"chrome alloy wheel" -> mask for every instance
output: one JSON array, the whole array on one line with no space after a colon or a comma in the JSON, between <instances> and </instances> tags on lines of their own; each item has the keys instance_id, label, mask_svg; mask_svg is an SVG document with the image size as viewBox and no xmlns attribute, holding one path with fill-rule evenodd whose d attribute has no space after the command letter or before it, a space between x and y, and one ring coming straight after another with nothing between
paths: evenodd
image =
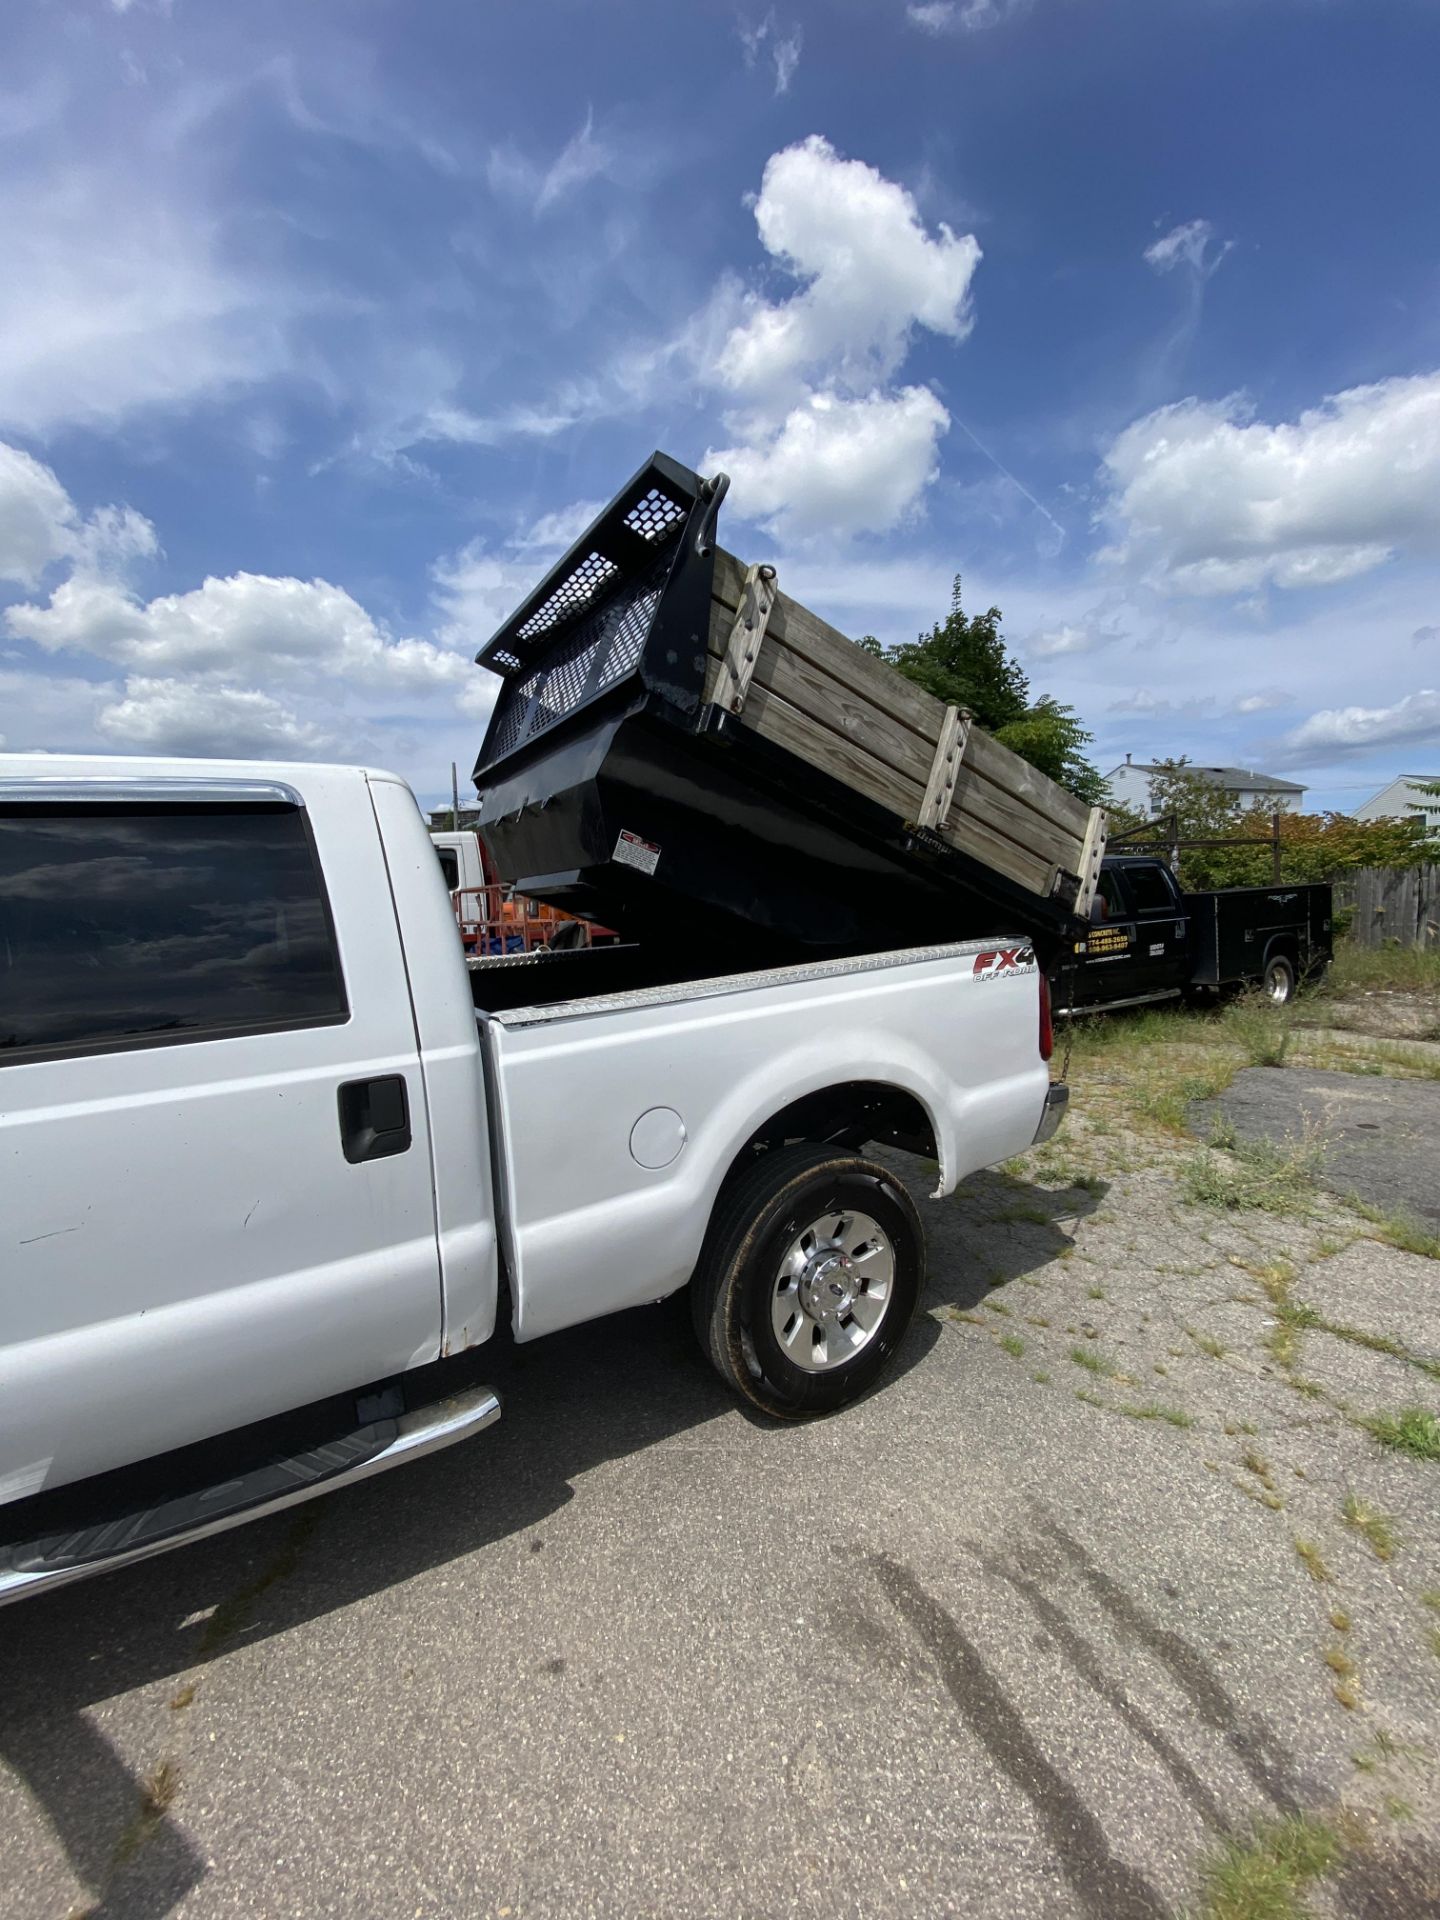
<instances>
[{"instance_id":1,"label":"chrome alloy wheel","mask_svg":"<svg viewBox=\"0 0 1440 1920\"><path fill-rule=\"evenodd\" d=\"M827 1214L810 1225L794 1240L781 1261L772 1296L772 1327L781 1351L799 1368L816 1373L832 1370L864 1349L880 1329L889 1305L895 1277L895 1252L881 1226L865 1212L847 1211Z\"/></svg>"},{"instance_id":2,"label":"chrome alloy wheel","mask_svg":"<svg viewBox=\"0 0 1440 1920\"><path fill-rule=\"evenodd\" d=\"M1291 998L1293 987L1293 974L1287 961L1281 958L1272 961L1267 968L1264 978L1264 992L1275 1005L1286 1005Z\"/></svg>"}]
</instances>

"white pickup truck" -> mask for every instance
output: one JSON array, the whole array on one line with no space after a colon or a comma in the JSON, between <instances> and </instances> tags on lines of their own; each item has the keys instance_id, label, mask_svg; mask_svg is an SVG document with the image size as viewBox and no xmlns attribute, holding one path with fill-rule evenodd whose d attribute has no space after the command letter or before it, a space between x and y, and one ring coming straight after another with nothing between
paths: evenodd
<instances>
[{"instance_id":1,"label":"white pickup truck","mask_svg":"<svg viewBox=\"0 0 1440 1920\"><path fill-rule=\"evenodd\" d=\"M500 1411L474 1360L504 1307L519 1341L690 1288L700 1341L734 1389L774 1416L835 1409L873 1383L903 1337L924 1281L923 1230L903 1187L858 1149L885 1140L934 1159L937 1193L1054 1130L1066 1090L1051 1083L1048 990L1026 944L1002 938L698 979L623 946L466 966L432 844L408 787L391 775L351 767L0 755L0 1600L117 1566L375 1472L479 1430Z\"/></svg>"}]
</instances>

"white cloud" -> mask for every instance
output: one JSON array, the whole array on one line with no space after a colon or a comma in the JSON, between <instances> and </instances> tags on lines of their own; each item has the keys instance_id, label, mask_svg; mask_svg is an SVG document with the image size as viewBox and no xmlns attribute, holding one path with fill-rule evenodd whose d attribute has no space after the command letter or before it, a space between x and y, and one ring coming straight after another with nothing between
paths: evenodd
<instances>
[{"instance_id":1,"label":"white cloud","mask_svg":"<svg viewBox=\"0 0 1440 1920\"><path fill-rule=\"evenodd\" d=\"M798 65L803 45L803 33L799 24L783 29L773 8L759 21L752 24L742 17L737 29L744 53L746 68L754 69L768 42L774 73L774 92L777 97L787 93Z\"/></svg>"},{"instance_id":2,"label":"white cloud","mask_svg":"<svg viewBox=\"0 0 1440 1920\"><path fill-rule=\"evenodd\" d=\"M1385 707L1349 706L1318 711L1282 739L1283 760L1290 765L1302 765L1374 747L1427 743L1440 740L1440 690L1420 689Z\"/></svg>"},{"instance_id":3,"label":"white cloud","mask_svg":"<svg viewBox=\"0 0 1440 1920\"><path fill-rule=\"evenodd\" d=\"M1246 715L1290 707L1295 704L1293 694L1278 688L1271 688L1237 698L1232 709L1236 715Z\"/></svg>"},{"instance_id":4,"label":"white cloud","mask_svg":"<svg viewBox=\"0 0 1440 1920\"><path fill-rule=\"evenodd\" d=\"M813 136L770 157L753 210L762 246L801 286L787 301L739 295L729 280L716 291L710 325L691 329L704 379L723 388L736 403L724 420L731 444L704 457L732 473L734 511L765 523L772 535L806 541L890 529L914 509L938 470L937 444L951 421L936 393L921 385L891 386L919 326L957 341L970 330L969 290L981 253L972 235L957 236L944 224L928 233L911 194L863 162L844 159L821 137Z\"/></svg>"},{"instance_id":5,"label":"white cloud","mask_svg":"<svg viewBox=\"0 0 1440 1920\"><path fill-rule=\"evenodd\" d=\"M427 639L394 638L345 591L327 582L241 573L223 579L210 577L198 589L143 601L113 581L78 572L56 588L45 605L22 603L5 611L6 630L48 652L82 653L154 679L183 674L198 678L339 689L372 688L419 696L443 690L464 703L476 698L479 675L462 654Z\"/></svg>"},{"instance_id":6,"label":"white cloud","mask_svg":"<svg viewBox=\"0 0 1440 1920\"><path fill-rule=\"evenodd\" d=\"M1235 243L1229 240L1215 244L1215 229L1209 220L1197 219L1176 226L1144 250L1143 259L1158 273L1166 273L1183 266L1202 278L1212 276Z\"/></svg>"},{"instance_id":7,"label":"white cloud","mask_svg":"<svg viewBox=\"0 0 1440 1920\"><path fill-rule=\"evenodd\" d=\"M353 731L342 741L313 722L304 721L274 698L258 690L198 684L171 678L132 677L126 681L122 697L100 708L95 729L107 743L130 753L314 760L331 754L354 761L358 756Z\"/></svg>"},{"instance_id":8,"label":"white cloud","mask_svg":"<svg viewBox=\"0 0 1440 1920\"><path fill-rule=\"evenodd\" d=\"M485 170L491 190L501 197L527 205L536 215L542 214L596 178L612 174L617 159L610 145L596 134L592 107L577 131L548 165L538 166L510 145L492 150Z\"/></svg>"},{"instance_id":9,"label":"white cloud","mask_svg":"<svg viewBox=\"0 0 1440 1920\"><path fill-rule=\"evenodd\" d=\"M1101 473L1110 496L1101 516L1115 537L1101 558L1141 571L1157 586L1189 594L1235 593L1271 584L1283 588L1326 585L1368 571L1403 549L1433 549L1440 540L1440 371L1356 388L1329 397L1293 422L1255 422L1240 399L1208 404L1193 398L1158 410L1127 427L1105 453Z\"/></svg>"},{"instance_id":10,"label":"white cloud","mask_svg":"<svg viewBox=\"0 0 1440 1920\"><path fill-rule=\"evenodd\" d=\"M731 331L720 352L716 372L724 385L753 400L771 400L794 391L808 377L824 376L866 386L892 373L902 361L916 324L956 340L970 330L969 289L981 253L973 235L956 235L942 222L935 238L926 232L911 194L863 162L843 159L821 136L812 136L768 160L754 211L762 245L804 288L780 305L753 298L743 321Z\"/></svg>"},{"instance_id":11,"label":"white cloud","mask_svg":"<svg viewBox=\"0 0 1440 1920\"><path fill-rule=\"evenodd\" d=\"M732 477L736 509L746 517L762 520L775 535L803 540L825 534L841 539L863 530L884 531L896 525L914 505L938 468L938 441L950 422L945 408L929 389L917 386L852 399L821 391L790 411L776 429L749 444L706 453L704 466L724 468Z\"/></svg>"},{"instance_id":12,"label":"white cloud","mask_svg":"<svg viewBox=\"0 0 1440 1920\"><path fill-rule=\"evenodd\" d=\"M600 513L605 503L601 501L583 499L543 515L529 527L519 530L511 539L510 546L517 554L552 560L558 557L573 544Z\"/></svg>"},{"instance_id":13,"label":"white cloud","mask_svg":"<svg viewBox=\"0 0 1440 1920\"><path fill-rule=\"evenodd\" d=\"M111 425L137 408L190 402L286 370L293 361L286 330L294 312L293 290L242 278L223 265L216 224L202 213L117 168L48 172L41 178L12 177L0 203L0 423L25 433L42 434L59 424Z\"/></svg>"},{"instance_id":14,"label":"white cloud","mask_svg":"<svg viewBox=\"0 0 1440 1920\"><path fill-rule=\"evenodd\" d=\"M1213 696L1198 696L1182 701L1176 701L1145 688L1141 688L1110 703L1106 711L1112 714L1128 714L1140 716L1177 715L1196 715L1210 710L1215 704Z\"/></svg>"},{"instance_id":15,"label":"white cloud","mask_svg":"<svg viewBox=\"0 0 1440 1920\"><path fill-rule=\"evenodd\" d=\"M1038 659L1089 653L1113 642L1117 635L1088 626L1063 623L1057 627L1034 634L1024 643L1027 652Z\"/></svg>"},{"instance_id":16,"label":"white cloud","mask_svg":"<svg viewBox=\"0 0 1440 1920\"><path fill-rule=\"evenodd\" d=\"M913 0L906 8L906 18L918 29L936 36L952 32L975 32L993 28L1028 10L1034 0Z\"/></svg>"},{"instance_id":17,"label":"white cloud","mask_svg":"<svg viewBox=\"0 0 1440 1920\"><path fill-rule=\"evenodd\" d=\"M85 518L51 469L20 449L0 441L0 578L32 590L51 565L66 560L92 567L121 566L128 561L155 553L155 531L149 522L129 508L105 507Z\"/></svg>"},{"instance_id":18,"label":"white cloud","mask_svg":"<svg viewBox=\"0 0 1440 1920\"><path fill-rule=\"evenodd\" d=\"M804 39L798 24L788 37L777 39L773 52L775 68L775 91L777 96L787 93L799 62Z\"/></svg>"}]
</instances>

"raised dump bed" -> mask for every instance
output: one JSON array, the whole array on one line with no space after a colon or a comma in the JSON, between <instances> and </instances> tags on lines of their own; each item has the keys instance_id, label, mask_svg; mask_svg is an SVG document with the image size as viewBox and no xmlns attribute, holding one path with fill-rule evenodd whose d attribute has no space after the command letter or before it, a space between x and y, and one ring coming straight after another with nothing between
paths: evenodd
<instances>
[{"instance_id":1,"label":"raised dump bed","mask_svg":"<svg viewBox=\"0 0 1440 1920\"><path fill-rule=\"evenodd\" d=\"M759 930L775 951L860 951L994 933L1025 935L1051 954L1088 911L1104 848L1104 817L781 591L770 566L747 566L715 544L714 527L726 480L709 482L657 452L476 657L504 680L473 775L480 798L479 827L500 875L525 892L653 943L704 940L752 951Z\"/></svg>"}]
</instances>

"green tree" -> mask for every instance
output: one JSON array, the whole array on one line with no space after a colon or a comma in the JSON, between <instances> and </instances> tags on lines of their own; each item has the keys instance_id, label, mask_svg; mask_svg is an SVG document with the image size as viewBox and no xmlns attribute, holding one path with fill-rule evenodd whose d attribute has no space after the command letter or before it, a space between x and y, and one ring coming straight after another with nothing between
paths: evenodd
<instances>
[{"instance_id":1,"label":"green tree","mask_svg":"<svg viewBox=\"0 0 1440 1920\"><path fill-rule=\"evenodd\" d=\"M1108 783L1086 757L1083 750L1094 738L1083 726L1072 708L1047 695L1039 698L1020 718L998 729L995 738L1088 805L1106 805L1109 797Z\"/></svg>"},{"instance_id":2,"label":"green tree","mask_svg":"<svg viewBox=\"0 0 1440 1920\"><path fill-rule=\"evenodd\" d=\"M1008 747L1089 804L1102 804L1107 794L1104 781L1082 752L1092 739L1071 708L1047 695L1031 701L1028 679L1018 662L1010 657L1001 630L1002 611L993 606L982 614L967 615L963 606L961 577L956 575L948 616L913 642L885 648L871 635L857 642L866 651L888 662L939 700L969 710L978 724Z\"/></svg>"},{"instance_id":3,"label":"green tree","mask_svg":"<svg viewBox=\"0 0 1440 1920\"><path fill-rule=\"evenodd\" d=\"M1000 631L1001 612L993 606L985 614L967 615L963 610L961 576L955 576L950 614L927 633L885 651L883 658L943 702L969 709L980 726L993 733L1025 716L1029 702L1028 680L1019 665L1010 658Z\"/></svg>"}]
</instances>

